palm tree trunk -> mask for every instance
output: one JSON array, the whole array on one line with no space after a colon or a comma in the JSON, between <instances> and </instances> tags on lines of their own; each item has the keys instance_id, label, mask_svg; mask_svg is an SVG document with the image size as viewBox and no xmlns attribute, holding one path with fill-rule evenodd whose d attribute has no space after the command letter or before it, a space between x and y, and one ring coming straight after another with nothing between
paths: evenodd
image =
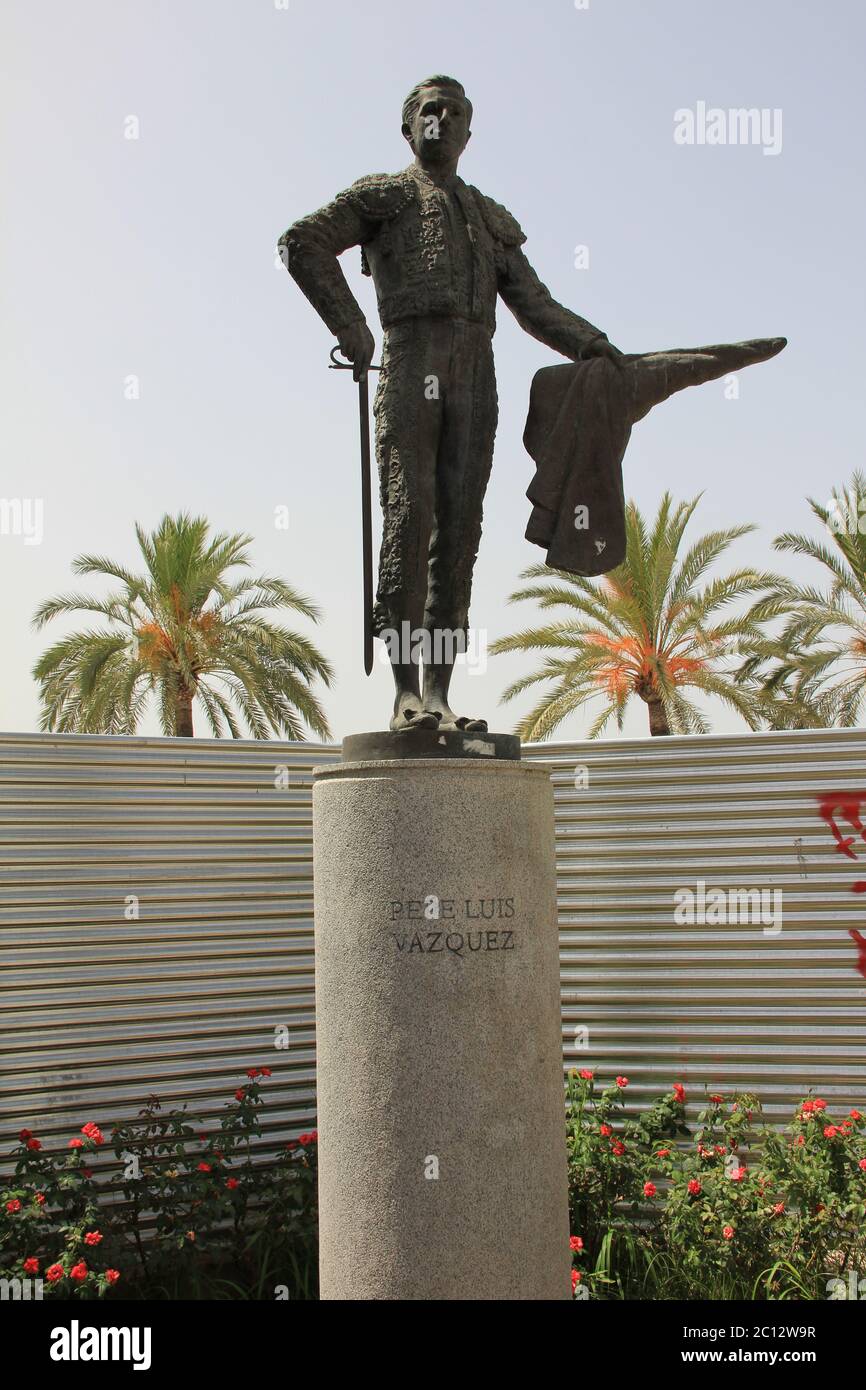
<instances>
[{"instance_id":1,"label":"palm tree trunk","mask_svg":"<svg viewBox=\"0 0 866 1390\"><path fill-rule=\"evenodd\" d=\"M192 708L193 693L185 689L181 689L177 696L175 722L175 736L182 737L194 737L193 725Z\"/></svg>"},{"instance_id":2,"label":"palm tree trunk","mask_svg":"<svg viewBox=\"0 0 866 1390\"><path fill-rule=\"evenodd\" d=\"M669 736L671 732L663 704L660 700L647 700L649 716L649 726L651 736Z\"/></svg>"}]
</instances>

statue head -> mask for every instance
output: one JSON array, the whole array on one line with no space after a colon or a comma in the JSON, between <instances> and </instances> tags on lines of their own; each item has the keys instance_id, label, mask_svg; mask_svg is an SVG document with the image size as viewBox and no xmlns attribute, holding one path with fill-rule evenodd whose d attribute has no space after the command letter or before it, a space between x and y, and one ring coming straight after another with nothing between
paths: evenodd
<instances>
[{"instance_id":1,"label":"statue head","mask_svg":"<svg viewBox=\"0 0 866 1390\"><path fill-rule=\"evenodd\" d=\"M456 163L466 146L471 135L470 127L472 112L472 105L459 82L449 76L437 75L426 79L415 86L404 101L402 115L402 133L416 156L424 162L435 163Z\"/></svg>"}]
</instances>

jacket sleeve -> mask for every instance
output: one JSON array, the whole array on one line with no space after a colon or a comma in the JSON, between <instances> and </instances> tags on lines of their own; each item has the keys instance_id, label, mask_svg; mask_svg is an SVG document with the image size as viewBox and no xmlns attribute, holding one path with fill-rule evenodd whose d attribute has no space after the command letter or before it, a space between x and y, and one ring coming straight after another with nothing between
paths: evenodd
<instances>
[{"instance_id":1,"label":"jacket sleeve","mask_svg":"<svg viewBox=\"0 0 866 1390\"><path fill-rule=\"evenodd\" d=\"M499 293L523 329L540 341L569 358L576 359L592 340L607 338L603 332L556 301L541 281L518 244L506 247L503 272L499 277Z\"/></svg>"},{"instance_id":2,"label":"jacket sleeve","mask_svg":"<svg viewBox=\"0 0 866 1390\"><path fill-rule=\"evenodd\" d=\"M278 244L280 255L290 274L335 337L350 323L366 319L348 284L337 259L342 252L367 240L375 232L375 225L365 214L353 187L339 195L328 205L296 222L280 238Z\"/></svg>"}]
</instances>

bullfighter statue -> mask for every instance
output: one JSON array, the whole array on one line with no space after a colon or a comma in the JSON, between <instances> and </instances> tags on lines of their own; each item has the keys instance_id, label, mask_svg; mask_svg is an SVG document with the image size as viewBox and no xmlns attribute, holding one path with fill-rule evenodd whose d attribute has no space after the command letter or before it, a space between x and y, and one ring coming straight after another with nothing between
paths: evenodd
<instances>
[{"instance_id":1,"label":"bullfighter statue","mask_svg":"<svg viewBox=\"0 0 866 1390\"><path fill-rule=\"evenodd\" d=\"M402 131L414 158L402 172L364 176L323 208L293 224L278 243L287 268L335 338L357 381L364 382L374 355L374 337L337 261L343 251L360 245L363 272L373 277L384 339L374 410L383 531L373 630L387 642L396 690L390 729L487 730L483 719L455 715L448 698L455 655L465 649L473 568L481 536L483 501L493 457L497 402L492 346L497 296L502 298L523 329L574 364L542 369L535 377L525 442L538 466L528 494L534 505L526 537L546 548L551 565L581 573L603 573L620 563L625 553L621 464L632 423L672 392L774 355L785 339L647 354L622 354L600 329L554 300L523 252L525 236L510 211L460 178L456 169L471 134L472 105L459 81L439 74L415 85L403 103ZM400 639L420 632L430 640L425 645ZM579 506L583 526L573 524Z\"/></svg>"}]
</instances>

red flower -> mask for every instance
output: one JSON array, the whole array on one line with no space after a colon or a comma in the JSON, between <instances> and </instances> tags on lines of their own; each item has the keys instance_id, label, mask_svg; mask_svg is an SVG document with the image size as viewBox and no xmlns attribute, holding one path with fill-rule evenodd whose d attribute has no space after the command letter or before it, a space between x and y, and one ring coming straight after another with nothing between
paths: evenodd
<instances>
[{"instance_id":1,"label":"red flower","mask_svg":"<svg viewBox=\"0 0 866 1390\"><path fill-rule=\"evenodd\" d=\"M292 1140L287 1142L286 1147L289 1151L293 1151L299 1147L298 1141Z\"/></svg>"},{"instance_id":2,"label":"red flower","mask_svg":"<svg viewBox=\"0 0 866 1390\"><path fill-rule=\"evenodd\" d=\"M309 1138L311 1142L317 1143L319 1138L318 1130L314 1130L310 1132Z\"/></svg>"},{"instance_id":3,"label":"red flower","mask_svg":"<svg viewBox=\"0 0 866 1390\"><path fill-rule=\"evenodd\" d=\"M742 1181L746 1175L746 1168L741 1166L731 1171L729 1176L731 1181L736 1182Z\"/></svg>"},{"instance_id":4,"label":"red flower","mask_svg":"<svg viewBox=\"0 0 866 1390\"><path fill-rule=\"evenodd\" d=\"M571 1274L571 1284L573 1294L581 1280L581 1272L575 1269L572 1269Z\"/></svg>"},{"instance_id":5,"label":"red flower","mask_svg":"<svg viewBox=\"0 0 866 1390\"><path fill-rule=\"evenodd\" d=\"M251 1079L255 1079L259 1073L257 1068L249 1068L246 1073Z\"/></svg>"},{"instance_id":6,"label":"red flower","mask_svg":"<svg viewBox=\"0 0 866 1390\"><path fill-rule=\"evenodd\" d=\"M229 1190L233 1190L237 1188L239 1184L237 1178L229 1178L226 1182L226 1186Z\"/></svg>"},{"instance_id":7,"label":"red flower","mask_svg":"<svg viewBox=\"0 0 866 1390\"><path fill-rule=\"evenodd\" d=\"M839 1132L838 1126L829 1125L824 1128L823 1133L824 1137L829 1139L835 1137Z\"/></svg>"},{"instance_id":8,"label":"red flower","mask_svg":"<svg viewBox=\"0 0 866 1390\"><path fill-rule=\"evenodd\" d=\"M657 1189L654 1183L650 1181L646 1181L643 1187L643 1194L647 1197L652 1197L656 1195Z\"/></svg>"},{"instance_id":9,"label":"red flower","mask_svg":"<svg viewBox=\"0 0 866 1390\"><path fill-rule=\"evenodd\" d=\"M692 1195L698 1195L701 1191L701 1185L700 1181L696 1179L693 1179L688 1182L688 1192Z\"/></svg>"},{"instance_id":10,"label":"red flower","mask_svg":"<svg viewBox=\"0 0 866 1390\"><path fill-rule=\"evenodd\" d=\"M626 1152L625 1145L619 1140L617 1140L612 1143L612 1153L616 1156L621 1156Z\"/></svg>"},{"instance_id":11,"label":"red flower","mask_svg":"<svg viewBox=\"0 0 866 1390\"><path fill-rule=\"evenodd\" d=\"M23 1261L23 1271L28 1274L38 1274L39 1270L39 1262L37 1258L33 1257L29 1257Z\"/></svg>"},{"instance_id":12,"label":"red flower","mask_svg":"<svg viewBox=\"0 0 866 1390\"><path fill-rule=\"evenodd\" d=\"M731 1240L734 1235L734 1228L729 1225L725 1225L723 1229L723 1237L727 1240Z\"/></svg>"},{"instance_id":13,"label":"red flower","mask_svg":"<svg viewBox=\"0 0 866 1390\"><path fill-rule=\"evenodd\" d=\"M81 1260L70 1269L70 1277L78 1282L82 1282L87 1278L88 1270L85 1262Z\"/></svg>"},{"instance_id":14,"label":"red flower","mask_svg":"<svg viewBox=\"0 0 866 1390\"><path fill-rule=\"evenodd\" d=\"M593 1078L593 1072L588 1069L581 1069L579 1074L582 1079L591 1081Z\"/></svg>"},{"instance_id":15,"label":"red flower","mask_svg":"<svg viewBox=\"0 0 866 1390\"><path fill-rule=\"evenodd\" d=\"M656 1156L660 1158L669 1156L671 1151L667 1147L662 1149L658 1150Z\"/></svg>"},{"instance_id":16,"label":"red flower","mask_svg":"<svg viewBox=\"0 0 866 1390\"><path fill-rule=\"evenodd\" d=\"M804 1145L805 1141L805 1137L802 1135L800 1135L795 1138L793 1142L796 1146L800 1146Z\"/></svg>"},{"instance_id":17,"label":"red flower","mask_svg":"<svg viewBox=\"0 0 866 1390\"><path fill-rule=\"evenodd\" d=\"M861 1119L862 1117L861 1113L857 1109L852 1109L849 1113L851 1119L856 1120L854 1121Z\"/></svg>"},{"instance_id":18,"label":"red flower","mask_svg":"<svg viewBox=\"0 0 866 1390\"><path fill-rule=\"evenodd\" d=\"M714 1147L714 1152L717 1154L722 1154L726 1152L725 1146L717 1143Z\"/></svg>"},{"instance_id":19,"label":"red flower","mask_svg":"<svg viewBox=\"0 0 866 1390\"><path fill-rule=\"evenodd\" d=\"M683 1104L685 1100L685 1089L682 1083L676 1082L678 1083L673 1083L673 1087L672 1087L676 1101Z\"/></svg>"},{"instance_id":20,"label":"red flower","mask_svg":"<svg viewBox=\"0 0 866 1390\"><path fill-rule=\"evenodd\" d=\"M267 1067L262 1067L260 1070L260 1075L263 1077L271 1077L272 1073L271 1069Z\"/></svg>"},{"instance_id":21,"label":"red flower","mask_svg":"<svg viewBox=\"0 0 866 1390\"><path fill-rule=\"evenodd\" d=\"M627 1077L621 1076L617 1076L615 1079L615 1083L618 1088L623 1089L627 1087L629 1083Z\"/></svg>"},{"instance_id":22,"label":"red flower","mask_svg":"<svg viewBox=\"0 0 866 1390\"><path fill-rule=\"evenodd\" d=\"M240 1102L244 1101L245 1095L245 1091L242 1089L238 1089L235 1093L235 1099Z\"/></svg>"},{"instance_id":23,"label":"red flower","mask_svg":"<svg viewBox=\"0 0 866 1390\"><path fill-rule=\"evenodd\" d=\"M818 1098L816 1099L804 1101L801 1110L801 1117L806 1118L810 1117L814 1112L818 1112L826 1109L826 1102L822 1099Z\"/></svg>"},{"instance_id":24,"label":"red flower","mask_svg":"<svg viewBox=\"0 0 866 1390\"><path fill-rule=\"evenodd\" d=\"M773 1205L773 1211L775 1215L780 1215L784 1213L785 1209L785 1204L783 1201Z\"/></svg>"},{"instance_id":25,"label":"red flower","mask_svg":"<svg viewBox=\"0 0 866 1390\"><path fill-rule=\"evenodd\" d=\"M102 1234L98 1231L94 1231L90 1232L87 1232L84 1237L85 1244L89 1246L96 1246L102 1242L103 1238Z\"/></svg>"},{"instance_id":26,"label":"red flower","mask_svg":"<svg viewBox=\"0 0 866 1390\"><path fill-rule=\"evenodd\" d=\"M207 1138L206 1134L202 1133L198 1135L198 1137L201 1142L206 1142Z\"/></svg>"},{"instance_id":27,"label":"red flower","mask_svg":"<svg viewBox=\"0 0 866 1390\"><path fill-rule=\"evenodd\" d=\"M211 1171L211 1165L203 1161L198 1164L198 1171L207 1173Z\"/></svg>"},{"instance_id":28,"label":"red flower","mask_svg":"<svg viewBox=\"0 0 866 1390\"><path fill-rule=\"evenodd\" d=\"M858 1167L862 1170L866 1171L866 1156L858 1161Z\"/></svg>"},{"instance_id":29,"label":"red flower","mask_svg":"<svg viewBox=\"0 0 866 1390\"><path fill-rule=\"evenodd\" d=\"M120 1272L115 1269L111 1268L105 1270L105 1278L109 1284L115 1284L120 1277Z\"/></svg>"},{"instance_id":30,"label":"red flower","mask_svg":"<svg viewBox=\"0 0 866 1390\"><path fill-rule=\"evenodd\" d=\"M83 1141L78 1138L74 1138L69 1141L68 1147L78 1149L83 1147Z\"/></svg>"},{"instance_id":31,"label":"red flower","mask_svg":"<svg viewBox=\"0 0 866 1390\"><path fill-rule=\"evenodd\" d=\"M608 1124L604 1123L599 1126L599 1131L601 1135L606 1137L612 1135L612 1128Z\"/></svg>"},{"instance_id":32,"label":"red flower","mask_svg":"<svg viewBox=\"0 0 866 1390\"><path fill-rule=\"evenodd\" d=\"M19 1139L21 1143L26 1143L32 1136L32 1131L23 1127L19 1133Z\"/></svg>"},{"instance_id":33,"label":"red flower","mask_svg":"<svg viewBox=\"0 0 866 1390\"><path fill-rule=\"evenodd\" d=\"M100 1129L96 1124L89 1122L82 1127L81 1133L98 1145L104 1142L104 1137Z\"/></svg>"},{"instance_id":34,"label":"red flower","mask_svg":"<svg viewBox=\"0 0 866 1390\"><path fill-rule=\"evenodd\" d=\"M720 1095L711 1095L709 1098L711 1103L718 1105L724 1104L724 1097Z\"/></svg>"},{"instance_id":35,"label":"red flower","mask_svg":"<svg viewBox=\"0 0 866 1390\"><path fill-rule=\"evenodd\" d=\"M46 1200L45 1194L41 1192L37 1192L35 1195L35 1199L38 1204L43 1205Z\"/></svg>"},{"instance_id":36,"label":"red flower","mask_svg":"<svg viewBox=\"0 0 866 1390\"><path fill-rule=\"evenodd\" d=\"M576 1252L582 1250L584 1245L583 1239L578 1236L571 1236L569 1244L571 1252Z\"/></svg>"},{"instance_id":37,"label":"red flower","mask_svg":"<svg viewBox=\"0 0 866 1390\"><path fill-rule=\"evenodd\" d=\"M58 1281L64 1277L64 1271L61 1264L55 1263L46 1270L46 1276L49 1281L53 1283Z\"/></svg>"},{"instance_id":38,"label":"red flower","mask_svg":"<svg viewBox=\"0 0 866 1390\"><path fill-rule=\"evenodd\" d=\"M82 1175L87 1179L91 1179L93 1174L91 1169L82 1169Z\"/></svg>"},{"instance_id":39,"label":"red flower","mask_svg":"<svg viewBox=\"0 0 866 1390\"><path fill-rule=\"evenodd\" d=\"M21 1210L21 1204L20 1200L16 1198L17 1199L12 1199L6 1202L6 1210L10 1213L16 1213Z\"/></svg>"}]
</instances>

